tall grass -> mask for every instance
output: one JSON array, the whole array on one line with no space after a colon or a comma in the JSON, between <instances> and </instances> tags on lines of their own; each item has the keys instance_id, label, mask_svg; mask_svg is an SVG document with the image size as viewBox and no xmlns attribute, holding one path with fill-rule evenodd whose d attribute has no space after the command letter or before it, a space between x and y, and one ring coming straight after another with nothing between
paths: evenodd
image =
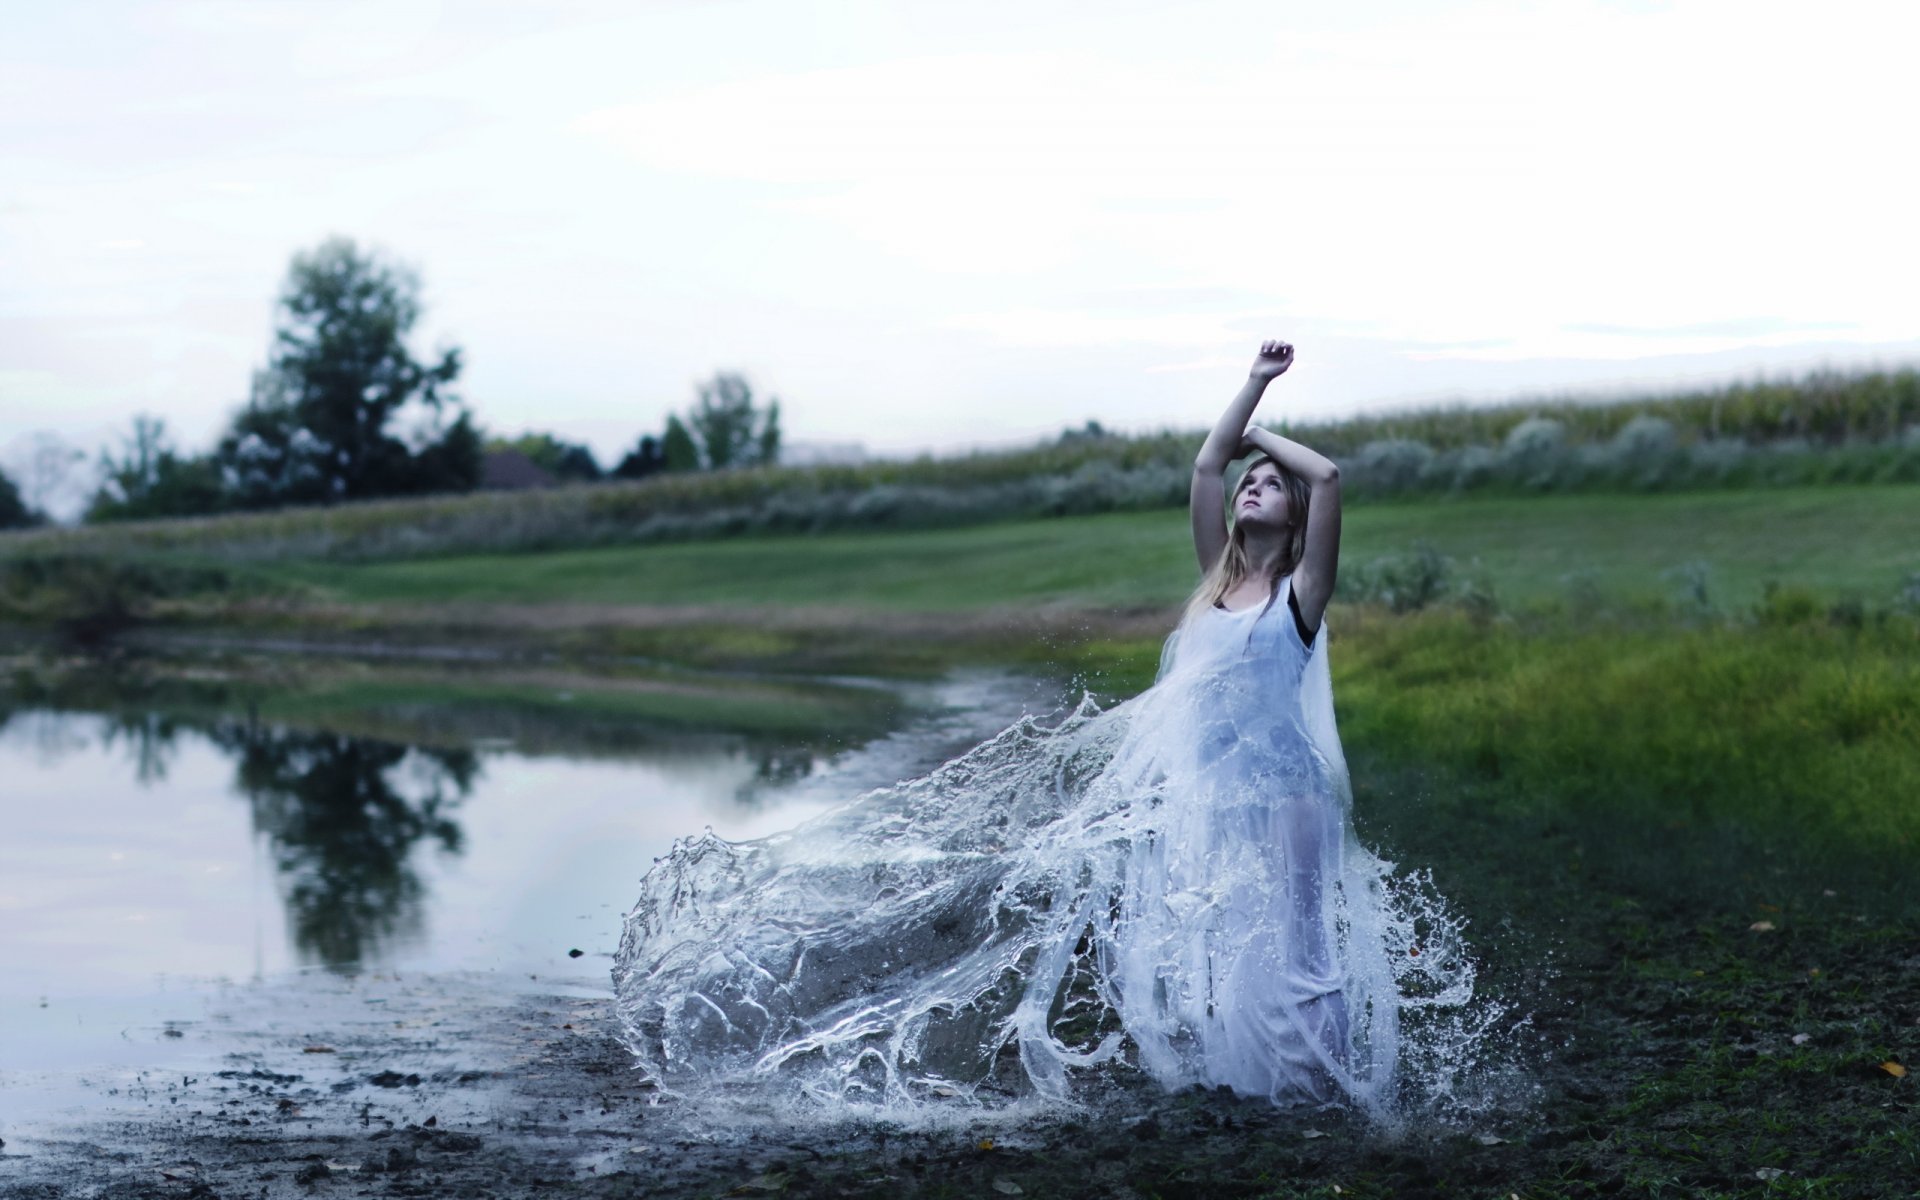
<instances>
[{"instance_id":1,"label":"tall grass","mask_svg":"<svg viewBox=\"0 0 1920 1200\"><path fill-rule=\"evenodd\" d=\"M1166 433L1135 437L1078 437L1023 451L833 467L762 468L571 486L540 492L486 493L0 535L0 556L73 552L202 556L230 561L379 560L856 529L933 529L1019 518L1152 510L1183 505L1198 434ZM1758 384L1600 404L1561 400L1474 409L1451 408L1299 426L1289 432L1341 460L1346 493L1355 503L1398 495L1669 490L1920 480L1920 374L1909 370L1845 376L1821 373L1790 383Z\"/></svg>"},{"instance_id":2,"label":"tall grass","mask_svg":"<svg viewBox=\"0 0 1920 1200\"><path fill-rule=\"evenodd\" d=\"M1920 845L1920 690L1920 624L1895 618L1857 626L1787 613L1768 619L1683 626L1615 620L1574 624L1477 620L1457 611L1437 609L1398 617L1360 610L1345 614L1335 661L1344 738L1360 753L1411 760L1481 787L1480 798L1516 818L1589 815L1659 836L1665 831L1741 828L1783 848L1802 838L1840 839L1857 849L1907 853Z\"/></svg>"}]
</instances>

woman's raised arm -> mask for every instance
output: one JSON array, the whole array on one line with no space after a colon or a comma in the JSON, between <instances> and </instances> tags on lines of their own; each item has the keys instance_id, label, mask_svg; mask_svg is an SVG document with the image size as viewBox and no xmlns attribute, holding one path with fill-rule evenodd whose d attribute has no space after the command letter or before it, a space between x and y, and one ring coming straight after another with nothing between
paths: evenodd
<instances>
[{"instance_id":1,"label":"woman's raised arm","mask_svg":"<svg viewBox=\"0 0 1920 1200\"><path fill-rule=\"evenodd\" d=\"M1190 488L1190 517L1196 553L1202 573L1212 568L1226 548L1228 533L1225 515L1224 472L1242 452L1243 441L1253 413L1269 383L1292 366L1294 347L1280 340L1264 341L1246 382L1208 436L1196 458Z\"/></svg>"},{"instance_id":2,"label":"woman's raised arm","mask_svg":"<svg viewBox=\"0 0 1920 1200\"><path fill-rule=\"evenodd\" d=\"M1333 592L1336 577L1341 531L1341 502L1338 466L1333 461L1303 445L1258 427L1246 430L1246 442L1307 483L1310 490L1303 554L1293 573L1293 589L1302 618L1311 629L1316 629Z\"/></svg>"}]
</instances>

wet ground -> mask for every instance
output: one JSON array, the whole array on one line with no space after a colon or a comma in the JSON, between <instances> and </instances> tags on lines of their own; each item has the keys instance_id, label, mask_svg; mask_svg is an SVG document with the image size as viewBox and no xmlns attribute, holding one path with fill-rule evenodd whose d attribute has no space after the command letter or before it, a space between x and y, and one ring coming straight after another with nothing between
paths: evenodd
<instances>
[{"instance_id":1,"label":"wet ground","mask_svg":"<svg viewBox=\"0 0 1920 1200\"><path fill-rule=\"evenodd\" d=\"M1381 1128L1336 1111L1280 1110L1213 1094L1161 1095L1126 1077L1102 1104L1073 1111L992 1115L960 1109L918 1127L660 1103L616 1039L607 976L615 929L555 901L579 959L552 937L534 938L553 963L477 970L479 939L448 950L452 916L431 916L440 948L363 969L297 964L315 951L291 937L257 980L225 968L136 987L64 987L34 997L21 963L61 980L131 978L118 959L90 951L75 924L62 944L36 945L29 911L9 901L13 961L0 1057L0 1197L627 1196L1500 1197L1687 1196L1913 1197L1920 1174L1920 1121L1906 1064L1920 1053L1920 920L1892 886L1906 868L1898 847L1881 860L1794 858L1791 847L1623 837L1605 819L1522 828L1464 791L1416 792L1398 810L1388 767L1360 762L1360 811L1373 813L1470 913L1485 986L1532 1017L1509 1056L1517 1067L1486 1104ZM159 957L176 961L195 947L196 928L250 965L257 951L205 923L230 902L206 891L194 925L137 924L121 948L172 935ZM719 773L722 797L784 795L802 813L807 781L762 771L757 759ZM285 823L246 824L248 812L299 812L251 800L238 828L284 849L266 865L332 861ZM454 877L421 867L423 912L460 912L501 887L495 874L456 894ZM466 860L480 876L488 841L524 845L524 832L487 832L484 795L448 810L471 834ZM14 855L50 881L74 874L47 856L83 850L84 823ZM886 753L918 758L975 735L965 723ZM211 787L189 810L231 822L236 799ZM232 893L275 907L297 895L262 884ZM260 744L250 784L290 791L294 776L260 771ZM171 760L176 784L197 777L184 749ZM423 811L423 798L402 788L396 813ZM1735 885L1749 867L1762 880L1752 898ZM14 873L0 879L0 898L22 889ZM151 848L164 823L128 846ZM173 897L184 882L140 889Z\"/></svg>"},{"instance_id":2,"label":"wet ground","mask_svg":"<svg viewBox=\"0 0 1920 1200\"><path fill-rule=\"evenodd\" d=\"M637 1077L615 1035L610 997L587 987L489 975L314 977L174 997L167 1018L121 1031L134 1067L90 1073L52 1090L10 1071L0 1096L14 1106L24 1092L59 1102L64 1114L10 1125L0 1155L0 1194L8 1197L623 1196L1509 1197L1668 1196L1911 1197L1920 1148L1912 1085L1889 1046L1911 1038L1920 1014L1920 960L1911 926L1873 926L1839 910L1794 928L1648 939L1634 919L1609 922L1625 942L1560 953L1532 1030L1531 1066L1495 1111L1382 1129L1339 1111L1280 1110L1211 1093L1158 1094L1134 1080L1094 1109L997 1117L963 1110L923 1127L703 1109L660 1098Z\"/></svg>"}]
</instances>

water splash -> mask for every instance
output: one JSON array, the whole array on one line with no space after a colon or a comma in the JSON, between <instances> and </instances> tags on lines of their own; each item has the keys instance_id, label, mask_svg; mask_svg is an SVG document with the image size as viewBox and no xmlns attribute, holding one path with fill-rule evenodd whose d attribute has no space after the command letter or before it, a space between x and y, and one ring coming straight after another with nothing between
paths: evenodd
<instances>
[{"instance_id":1,"label":"water splash","mask_svg":"<svg viewBox=\"0 0 1920 1200\"><path fill-rule=\"evenodd\" d=\"M819 1111L909 1117L955 1107L973 1111L1086 1101L1142 1075L1169 1087L1200 1083L1283 1103L1350 1104L1379 1119L1483 1109L1500 1066L1494 1049L1520 1024L1501 1004L1478 995L1463 923L1421 873L1401 873L1354 838L1322 652L1299 651L1290 674L1279 651L1261 651L1259 619L1186 631L1154 689L1104 712L1088 698L1054 725L1028 716L922 777L871 791L785 834L738 844L708 834L681 840L648 874L626 923L614 973L620 1023L638 1066L666 1095L808 1104Z\"/></svg>"}]
</instances>

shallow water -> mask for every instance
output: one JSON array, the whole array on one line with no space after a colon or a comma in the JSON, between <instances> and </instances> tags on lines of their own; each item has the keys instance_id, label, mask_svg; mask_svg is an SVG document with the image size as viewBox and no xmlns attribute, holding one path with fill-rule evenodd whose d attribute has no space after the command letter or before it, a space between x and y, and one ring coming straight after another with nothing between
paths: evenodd
<instances>
[{"instance_id":1,"label":"shallow water","mask_svg":"<svg viewBox=\"0 0 1920 1200\"><path fill-rule=\"evenodd\" d=\"M329 1007L339 976L460 979L460 989L610 996L608 968L639 878L675 838L709 827L728 839L759 837L815 815L856 791L915 771L1017 715L1034 697L1031 683L993 675L954 679L905 698L903 727L858 749L836 751L696 733L614 754L604 750L528 753L501 736L427 746L218 717L28 709L13 712L0 726L0 1128L83 1104L89 1072L169 1068L192 1060L193 1026L252 988L293 1037L308 1002Z\"/></svg>"}]
</instances>

